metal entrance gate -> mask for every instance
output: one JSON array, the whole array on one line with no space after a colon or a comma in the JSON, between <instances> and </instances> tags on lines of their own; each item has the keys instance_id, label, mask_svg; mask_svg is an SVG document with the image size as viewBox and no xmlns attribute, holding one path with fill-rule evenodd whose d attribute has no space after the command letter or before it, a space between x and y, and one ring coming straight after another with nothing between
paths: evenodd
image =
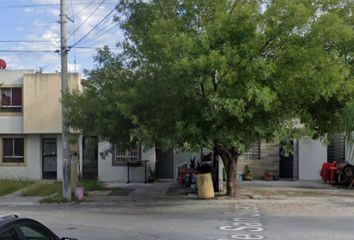
<instances>
[{"instance_id":1,"label":"metal entrance gate","mask_svg":"<svg viewBox=\"0 0 354 240\"><path fill-rule=\"evenodd\" d=\"M289 156L283 156L282 153L282 149L280 145L279 156L279 177L285 179L298 180L299 178L299 141L295 140L292 144L293 149L292 153L289 154Z\"/></svg>"},{"instance_id":2,"label":"metal entrance gate","mask_svg":"<svg viewBox=\"0 0 354 240\"><path fill-rule=\"evenodd\" d=\"M158 147L156 147L156 172L157 178L164 179L173 179L174 177L174 151L171 149L164 151L163 151Z\"/></svg>"},{"instance_id":3,"label":"metal entrance gate","mask_svg":"<svg viewBox=\"0 0 354 240\"><path fill-rule=\"evenodd\" d=\"M98 179L98 141L97 137L84 137L83 140L83 179L96 180Z\"/></svg>"},{"instance_id":4,"label":"metal entrance gate","mask_svg":"<svg viewBox=\"0 0 354 240\"><path fill-rule=\"evenodd\" d=\"M49 139L43 139L42 146L42 152L43 164L42 168L43 170L43 174L42 172L43 179L57 179L57 141L55 138L51 139L47 138Z\"/></svg>"}]
</instances>

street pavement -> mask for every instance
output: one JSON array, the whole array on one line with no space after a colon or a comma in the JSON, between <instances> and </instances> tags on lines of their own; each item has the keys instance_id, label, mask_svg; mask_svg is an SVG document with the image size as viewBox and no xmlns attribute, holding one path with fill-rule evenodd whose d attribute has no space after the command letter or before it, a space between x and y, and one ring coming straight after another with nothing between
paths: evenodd
<instances>
[{"instance_id":1,"label":"street pavement","mask_svg":"<svg viewBox=\"0 0 354 240\"><path fill-rule=\"evenodd\" d=\"M165 194L172 183L157 183L145 185L139 185L119 186L125 188L130 188L131 192L126 196L97 196L89 198L87 202L76 204L39 204L34 201L22 200L28 204L2 204L0 198L0 214L9 213L16 213L22 216L34 218L45 224L57 234L62 237L72 237L82 240L132 240L136 239L157 240L222 240L235 239L308 240L312 239L331 240L349 240L354 239L353 221L354 217L354 191L340 188L328 188L326 184L322 190L320 183L313 184L309 183L293 185L279 182L275 185L255 182L240 185L238 199L230 199L222 196L212 200L198 200L195 195ZM15 201L22 202L17 197Z\"/></svg>"},{"instance_id":2,"label":"street pavement","mask_svg":"<svg viewBox=\"0 0 354 240\"><path fill-rule=\"evenodd\" d=\"M227 233L217 228L228 223L235 217L231 201L206 200L200 201L194 199L181 201L177 200L168 200L166 199L162 201L132 202L127 202L119 203L115 206L97 206L71 205L48 205L38 206L0 207L0 212L14 212L22 216L30 217L38 220L46 225L61 237L74 237L80 239L95 240L99 239L104 240L123 240L144 239L148 240L159 239L169 239L173 240L182 239L198 240L207 239L218 239L224 237Z\"/></svg>"},{"instance_id":3,"label":"street pavement","mask_svg":"<svg viewBox=\"0 0 354 240\"><path fill-rule=\"evenodd\" d=\"M166 194L168 190L174 183L168 182L157 182L152 184L120 184L110 183L109 186L129 189L128 195L108 196L97 194L88 197L85 202L74 204L39 204L37 198L22 198L17 195L0 198L0 214L15 213L20 216L33 218L43 223L61 237L73 237L78 239L99 240L167 239L175 240L180 239L200 240L205 239L216 239L226 236L226 232L217 228L231 221L234 217L234 200L198 200L195 195Z\"/></svg>"}]
</instances>

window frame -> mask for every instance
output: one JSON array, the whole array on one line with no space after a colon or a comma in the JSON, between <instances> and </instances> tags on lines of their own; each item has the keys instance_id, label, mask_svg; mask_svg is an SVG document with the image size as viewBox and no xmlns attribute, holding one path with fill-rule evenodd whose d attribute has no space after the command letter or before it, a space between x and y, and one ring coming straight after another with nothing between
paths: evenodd
<instances>
[{"instance_id":1,"label":"window frame","mask_svg":"<svg viewBox=\"0 0 354 240\"><path fill-rule=\"evenodd\" d=\"M346 150L346 143L345 134L334 134L327 145L327 162L331 163L334 161L338 162L337 163L341 162L345 162Z\"/></svg>"},{"instance_id":2,"label":"window frame","mask_svg":"<svg viewBox=\"0 0 354 240\"><path fill-rule=\"evenodd\" d=\"M0 87L0 114L11 115L23 114L23 86L19 85L4 85ZM6 107L3 107L2 102L2 90L4 89L10 89L11 93L11 104L9 105L3 105ZM21 101L20 105L14 105L12 104L13 100L13 89L19 89L20 91L20 101ZM7 110L3 110L3 108L6 108ZM12 109L15 109L13 112ZM8 110L9 108L11 110Z\"/></svg>"},{"instance_id":3,"label":"window frame","mask_svg":"<svg viewBox=\"0 0 354 240\"><path fill-rule=\"evenodd\" d=\"M17 240L22 240L22 237L21 232L20 234L17 228L17 226L11 225L5 228L1 231L0 230L0 235L6 232L13 230L15 233L17 237Z\"/></svg>"},{"instance_id":4,"label":"window frame","mask_svg":"<svg viewBox=\"0 0 354 240\"><path fill-rule=\"evenodd\" d=\"M23 232L21 228L21 226L24 226L29 228L33 227L34 229L38 228L44 233L51 238L49 239L52 240L60 240L60 239L57 235L44 225L43 224L32 219L20 219L14 223L14 227L19 235L20 235L21 239L27 239Z\"/></svg>"},{"instance_id":5,"label":"window frame","mask_svg":"<svg viewBox=\"0 0 354 240\"><path fill-rule=\"evenodd\" d=\"M240 160L261 160L261 144L262 146L261 140L259 140L253 144L249 149L248 151L242 154L241 153Z\"/></svg>"},{"instance_id":6,"label":"window frame","mask_svg":"<svg viewBox=\"0 0 354 240\"><path fill-rule=\"evenodd\" d=\"M27 158L26 154L27 146L27 140L26 136L16 135L3 135L5 136L0 136L0 166L26 166L27 164ZM4 161L4 139L23 139L23 161L19 162L12 162Z\"/></svg>"},{"instance_id":7,"label":"window frame","mask_svg":"<svg viewBox=\"0 0 354 240\"><path fill-rule=\"evenodd\" d=\"M135 148L133 149L128 149L124 150L125 154L120 154L116 152L119 150L118 144L114 144L113 146L112 153L112 166L125 166L129 163L141 163L142 159L141 155L141 144L136 144ZM137 154L132 154L133 151L137 152L135 153ZM118 160L118 158L121 158L121 160Z\"/></svg>"}]
</instances>

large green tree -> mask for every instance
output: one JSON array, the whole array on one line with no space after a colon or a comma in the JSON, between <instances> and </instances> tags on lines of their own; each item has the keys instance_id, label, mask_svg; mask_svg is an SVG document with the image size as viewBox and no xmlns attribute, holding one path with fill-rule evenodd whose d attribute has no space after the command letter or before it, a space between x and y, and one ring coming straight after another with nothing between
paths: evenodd
<instances>
[{"instance_id":1,"label":"large green tree","mask_svg":"<svg viewBox=\"0 0 354 240\"><path fill-rule=\"evenodd\" d=\"M114 54L106 48L101 50L97 57L97 68L89 72L86 94L77 93L67 98L69 121L71 125L113 141L129 140L138 141L148 144L158 143L170 147L181 148L208 147L223 159L227 174L227 195L236 195L236 169L238 157L259 139L283 141L306 134L316 136L343 130L343 111L354 94L352 73L354 40L353 21L353 1L343 0L304 0L298 1L258 0L122 0L117 7L117 20L125 34L125 39L120 45L123 50L121 54Z\"/></svg>"}]
</instances>

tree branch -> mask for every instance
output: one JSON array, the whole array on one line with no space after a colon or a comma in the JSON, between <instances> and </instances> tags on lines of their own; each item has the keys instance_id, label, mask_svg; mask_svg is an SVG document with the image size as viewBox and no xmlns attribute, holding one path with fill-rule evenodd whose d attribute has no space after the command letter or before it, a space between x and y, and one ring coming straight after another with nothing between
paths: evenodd
<instances>
[{"instance_id":1,"label":"tree branch","mask_svg":"<svg viewBox=\"0 0 354 240\"><path fill-rule=\"evenodd\" d=\"M215 71L212 78L212 82L214 90L214 92L217 92L218 88L218 82L217 75L217 71Z\"/></svg>"}]
</instances>

